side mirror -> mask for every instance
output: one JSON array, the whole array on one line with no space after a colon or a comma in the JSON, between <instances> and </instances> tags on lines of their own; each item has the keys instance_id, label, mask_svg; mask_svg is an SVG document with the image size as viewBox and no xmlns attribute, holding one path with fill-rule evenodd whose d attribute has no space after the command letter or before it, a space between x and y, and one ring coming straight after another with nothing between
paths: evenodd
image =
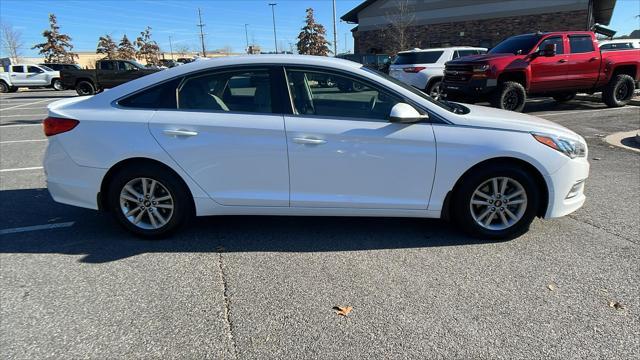
<instances>
[{"instance_id":1,"label":"side mirror","mask_svg":"<svg viewBox=\"0 0 640 360\"><path fill-rule=\"evenodd\" d=\"M398 103L392 107L389 118L390 122L397 123L415 123L424 120L428 119L428 115L422 115L412 106L408 104L404 103Z\"/></svg>"},{"instance_id":2,"label":"side mirror","mask_svg":"<svg viewBox=\"0 0 640 360\"><path fill-rule=\"evenodd\" d=\"M539 51L539 55L542 56L548 57L552 57L556 55L556 44L546 44L544 48L543 49Z\"/></svg>"}]
</instances>

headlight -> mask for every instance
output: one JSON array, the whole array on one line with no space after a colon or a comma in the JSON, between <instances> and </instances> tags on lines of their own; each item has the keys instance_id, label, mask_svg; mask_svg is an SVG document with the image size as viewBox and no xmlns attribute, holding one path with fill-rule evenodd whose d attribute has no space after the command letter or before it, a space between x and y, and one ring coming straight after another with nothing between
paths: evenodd
<instances>
[{"instance_id":1,"label":"headlight","mask_svg":"<svg viewBox=\"0 0 640 360\"><path fill-rule=\"evenodd\" d=\"M561 152L571 158L582 157L586 157L586 145L580 141L572 140L555 136L539 134L533 134L533 136L537 141L554 149Z\"/></svg>"},{"instance_id":2,"label":"headlight","mask_svg":"<svg viewBox=\"0 0 640 360\"><path fill-rule=\"evenodd\" d=\"M486 72L488 69L489 71L490 65L488 64L484 64L482 65L474 65L473 68L473 72Z\"/></svg>"}]
</instances>

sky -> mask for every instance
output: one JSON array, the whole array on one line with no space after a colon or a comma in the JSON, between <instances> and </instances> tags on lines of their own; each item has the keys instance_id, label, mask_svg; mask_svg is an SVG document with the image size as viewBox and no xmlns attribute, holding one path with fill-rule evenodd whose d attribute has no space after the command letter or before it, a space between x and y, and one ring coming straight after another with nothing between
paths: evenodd
<instances>
[{"instance_id":1,"label":"sky","mask_svg":"<svg viewBox=\"0 0 640 360\"><path fill-rule=\"evenodd\" d=\"M35 44L43 41L42 31L48 27L48 13L55 13L62 32L71 36L75 51L95 51L98 37L108 34L118 41L125 33L132 41L147 26L151 26L153 39L157 41L163 51L169 51L169 39L170 35L174 51L186 47L197 52L200 48L197 9L202 11L207 50L219 49L229 46L235 52L243 52L246 45L245 28L247 24L249 42L259 44L263 51L274 51L274 43L271 10L268 3L278 3L275 7L276 27L279 48L295 46L296 38L304 22L306 8L312 7L317 21L325 26L328 40L332 42L332 0L217 0L199 1L181 0L94 0L90 1L68 0L0 0L0 20L22 33L22 39L25 45L21 56L36 56L36 51L29 49ZM640 0L617 0L610 27L617 30L619 35L627 34L640 27ZM359 4L362 0L337 0L338 53L353 49L353 39L349 30L355 25L342 22L338 18Z\"/></svg>"}]
</instances>

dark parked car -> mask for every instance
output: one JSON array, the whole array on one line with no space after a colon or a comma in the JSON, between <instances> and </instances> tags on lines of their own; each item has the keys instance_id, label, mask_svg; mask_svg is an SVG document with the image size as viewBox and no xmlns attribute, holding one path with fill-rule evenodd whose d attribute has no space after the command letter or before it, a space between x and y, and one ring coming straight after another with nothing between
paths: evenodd
<instances>
[{"instance_id":1,"label":"dark parked car","mask_svg":"<svg viewBox=\"0 0 640 360\"><path fill-rule=\"evenodd\" d=\"M79 95L92 95L101 90L111 88L145 75L159 71L157 68L146 68L142 65L134 61L126 60L100 60L96 62L96 68L84 70L80 69L69 69L61 70L60 74L64 88L69 89L75 89Z\"/></svg>"},{"instance_id":2,"label":"dark parked car","mask_svg":"<svg viewBox=\"0 0 640 360\"><path fill-rule=\"evenodd\" d=\"M51 70L59 71L71 69L76 69L80 70L81 68L80 66L76 64L62 63L42 63L38 65L48 66L47 67L53 69Z\"/></svg>"}]
</instances>

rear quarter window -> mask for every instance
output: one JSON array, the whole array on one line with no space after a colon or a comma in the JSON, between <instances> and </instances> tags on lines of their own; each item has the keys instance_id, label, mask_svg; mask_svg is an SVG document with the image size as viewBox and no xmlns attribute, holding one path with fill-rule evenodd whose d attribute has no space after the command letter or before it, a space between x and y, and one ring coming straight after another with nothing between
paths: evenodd
<instances>
[{"instance_id":1,"label":"rear quarter window","mask_svg":"<svg viewBox=\"0 0 640 360\"><path fill-rule=\"evenodd\" d=\"M177 109L176 96L176 90L182 78L178 78L149 88L118 101L118 105L126 108L149 109Z\"/></svg>"}]
</instances>

